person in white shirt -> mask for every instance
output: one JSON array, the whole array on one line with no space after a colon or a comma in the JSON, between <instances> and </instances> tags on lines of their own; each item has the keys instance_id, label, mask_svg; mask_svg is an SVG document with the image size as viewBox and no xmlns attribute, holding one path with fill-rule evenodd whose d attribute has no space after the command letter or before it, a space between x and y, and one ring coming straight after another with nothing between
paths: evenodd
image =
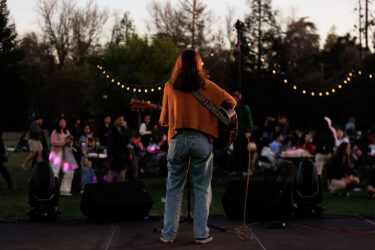
<instances>
[{"instance_id":1,"label":"person in white shirt","mask_svg":"<svg viewBox=\"0 0 375 250\"><path fill-rule=\"evenodd\" d=\"M141 139L142 145L146 148L147 148L150 142L151 137L152 133L150 125L151 119L150 115L146 115L144 119L144 122L140 125L139 134L141 135Z\"/></svg>"}]
</instances>

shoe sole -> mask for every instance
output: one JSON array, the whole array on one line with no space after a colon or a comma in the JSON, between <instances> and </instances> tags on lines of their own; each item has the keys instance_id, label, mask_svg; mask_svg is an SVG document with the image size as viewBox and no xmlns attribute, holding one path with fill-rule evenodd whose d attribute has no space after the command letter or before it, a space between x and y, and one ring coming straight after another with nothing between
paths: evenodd
<instances>
[{"instance_id":1,"label":"shoe sole","mask_svg":"<svg viewBox=\"0 0 375 250\"><path fill-rule=\"evenodd\" d=\"M163 237L160 237L160 241L163 243L168 244L173 244L173 240L164 239Z\"/></svg>"},{"instance_id":2,"label":"shoe sole","mask_svg":"<svg viewBox=\"0 0 375 250\"><path fill-rule=\"evenodd\" d=\"M213 241L213 237L209 237L205 239L196 239L195 242L197 244L205 244L209 243Z\"/></svg>"}]
</instances>

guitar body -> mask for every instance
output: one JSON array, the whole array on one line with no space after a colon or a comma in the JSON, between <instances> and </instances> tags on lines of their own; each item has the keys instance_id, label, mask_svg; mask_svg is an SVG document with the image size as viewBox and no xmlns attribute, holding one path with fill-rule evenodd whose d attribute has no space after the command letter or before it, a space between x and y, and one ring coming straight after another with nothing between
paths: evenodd
<instances>
[{"instance_id":1,"label":"guitar body","mask_svg":"<svg viewBox=\"0 0 375 250\"><path fill-rule=\"evenodd\" d=\"M223 149L229 147L232 142L234 142L237 136L238 132L238 121L236 112L232 109L226 109L222 107L220 107L220 112L230 120L230 124L228 126L223 123L219 121L218 128L218 137L215 141L213 146L217 149Z\"/></svg>"},{"instance_id":2,"label":"guitar body","mask_svg":"<svg viewBox=\"0 0 375 250\"><path fill-rule=\"evenodd\" d=\"M216 149L223 149L228 147L236 139L238 132L238 122L237 115L234 109L227 109L220 106L220 110L223 115L230 120L230 124L226 125L219 121L218 130L218 137L213 144ZM132 100L130 103L132 109L141 110L148 109L152 109L161 110L161 106L157 106L157 105L142 101Z\"/></svg>"}]
</instances>

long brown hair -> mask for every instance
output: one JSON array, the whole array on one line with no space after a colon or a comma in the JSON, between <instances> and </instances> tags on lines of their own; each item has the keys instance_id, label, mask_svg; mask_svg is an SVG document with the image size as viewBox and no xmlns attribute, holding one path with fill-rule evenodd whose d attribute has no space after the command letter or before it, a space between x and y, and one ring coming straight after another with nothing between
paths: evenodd
<instances>
[{"instance_id":1,"label":"long brown hair","mask_svg":"<svg viewBox=\"0 0 375 250\"><path fill-rule=\"evenodd\" d=\"M336 151L332 157L331 162L332 160L332 164L336 164L336 166L339 166L344 168L348 168L351 166L351 162L350 157L347 153L347 149L350 143L342 142L338 148L337 147Z\"/></svg>"},{"instance_id":2,"label":"long brown hair","mask_svg":"<svg viewBox=\"0 0 375 250\"><path fill-rule=\"evenodd\" d=\"M169 82L173 87L175 89L185 92L192 92L196 91L205 86L206 77L202 65L202 59L198 53L191 49L184 49L177 59L175 66L170 77Z\"/></svg>"}]
</instances>

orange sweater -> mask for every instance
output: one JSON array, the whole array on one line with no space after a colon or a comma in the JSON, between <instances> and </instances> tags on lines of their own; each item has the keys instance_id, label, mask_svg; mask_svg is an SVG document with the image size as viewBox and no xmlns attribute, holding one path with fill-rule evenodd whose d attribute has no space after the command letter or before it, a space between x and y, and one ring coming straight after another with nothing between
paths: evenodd
<instances>
[{"instance_id":1,"label":"orange sweater","mask_svg":"<svg viewBox=\"0 0 375 250\"><path fill-rule=\"evenodd\" d=\"M189 128L197 130L207 134L211 137L216 138L218 137L218 119L210 113L208 109L201 104L192 93L187 93L174 89L172 85L168 83L165 84L162 108L159 123L163 126L169 126L168 135L168 142L177 134L177 130L183 128ZM204 88L200 89L200 91L212 104L218 108L225 103L227 107L234 108L237 104L234 98L225 91L212 82L207 80ZM213 142L212 138L209 139Z\"/></svg>"}]
</instances>

